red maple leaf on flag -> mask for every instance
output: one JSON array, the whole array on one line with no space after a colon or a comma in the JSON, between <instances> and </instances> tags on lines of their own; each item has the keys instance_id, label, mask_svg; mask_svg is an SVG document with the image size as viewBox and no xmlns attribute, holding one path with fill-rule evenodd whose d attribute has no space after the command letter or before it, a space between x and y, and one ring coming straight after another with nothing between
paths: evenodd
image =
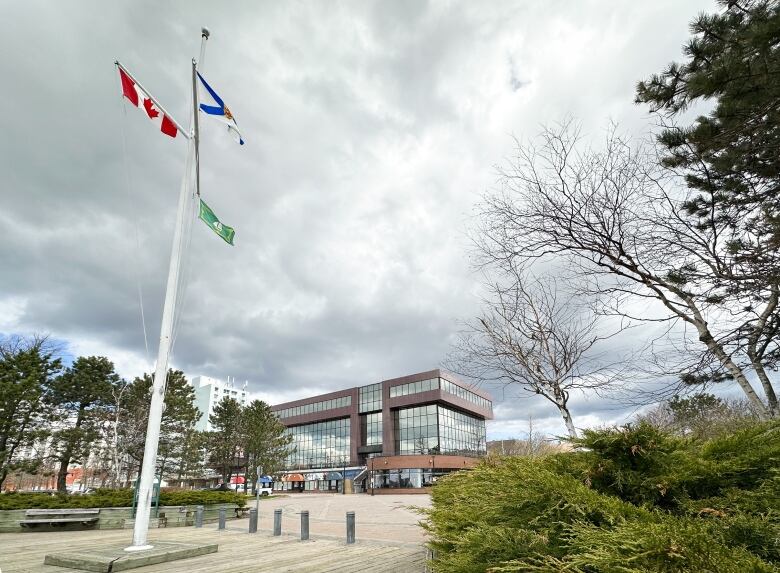
<instances>
[{"instance_id":1,"label":"red maple leaf on flag","mask_svg":"<svg viewBox=\"0 0 780 573\"><path fill-rule=\"evenodd\" d=\"M160 114L153 106L153 104L150 98L144 98L144 108L150 118L155 118Z\"/></svg>"}]
</instances>

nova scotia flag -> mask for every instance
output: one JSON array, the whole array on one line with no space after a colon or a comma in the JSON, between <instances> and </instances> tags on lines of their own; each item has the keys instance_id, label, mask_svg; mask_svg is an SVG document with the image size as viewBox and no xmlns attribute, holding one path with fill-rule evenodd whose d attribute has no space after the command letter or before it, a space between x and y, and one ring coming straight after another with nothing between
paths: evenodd
<instances>
[{"instance_id":1,"label":"nova scotia flag","mask_svg":"<svg viewBox=\"0 0 780 573\"><path fill-rule=\"evenodd\" d=\"M201 103L199 107L201 111L227 125L228 130L236 141L244 146L244 142L239 131L234 117L229 109L223 101L198 72L198 76L206 92L204 99L212 104Z\"/></svg>"}]
</instances>

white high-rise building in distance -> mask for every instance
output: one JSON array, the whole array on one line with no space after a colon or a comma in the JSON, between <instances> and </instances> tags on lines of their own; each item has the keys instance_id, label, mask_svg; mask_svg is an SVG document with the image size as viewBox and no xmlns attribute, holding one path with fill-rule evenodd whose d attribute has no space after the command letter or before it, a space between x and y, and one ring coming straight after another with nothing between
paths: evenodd
<instances>
[{"instance_id":1,"label":"white high-rise building in distance","mask_svg":"<svg viewBox=\"0 0 780 573\"><path fill-rule=\"evenodd\" d=\"M195 428L201 431L211 431L211 426L209 423L209 418L213 411L215 405L225 398L233 398L242 406L246 405L247 401L246 382L242 387L237 387L234 380L225 381L218 379L205 376L196 376L191 379L191 383L195 391L196 399L196 405L202 415Z\"/></svg>"}]
</instances>

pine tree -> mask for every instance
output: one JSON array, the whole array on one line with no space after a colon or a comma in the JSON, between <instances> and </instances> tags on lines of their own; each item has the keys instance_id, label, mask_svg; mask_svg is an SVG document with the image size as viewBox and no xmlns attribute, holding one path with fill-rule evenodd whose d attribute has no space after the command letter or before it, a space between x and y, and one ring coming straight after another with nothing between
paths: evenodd
<instances>
[{"instance_id":1,"label":"pine tree","mask_svg":"<svg viewBox=\"0 0 780 573\"><path fill-rule=\"evenodd\" d=\"M181 440L178 440L178 446L174 455L168 464L167 477L173 479L180 485L183 480L194 477L198 477L202 474L204 463L204 451L207 445L207 438L206 433L190 428L184 434Z\"/></svg>"},{"instance_id":2,"label":"pine tree","mask_svg":"<svg viewBox=\"0 0 780 573\"><path fill-rule=\"evenodd\" d=\"M19 338L6 339L0 342L0 489L11 470L23 465L34 465L35 460L21 460L20 455L24 449L45 438L49 434L50 403L47 399L53 379L61 372L61 360L54 357L54 353L45 338L36 338L30 340ZM35 467L24 467L29 471Z\"/></svg>"},{"instance_id":3,"label":"pine tree","mask_svg":"<svg viewBox=\"0 0 780 573\"><path fill-rule=\"evenodd\" d=\"M195 396L194 389L188 383L182 371L170 369L166 380L164 407L161 422L157 461L157 476L166 473L169 466L178 455L185 435L194 428L201 415L195 404ZM143 461L144 448L153 376L145 373L141 378L136 377L125 395L124 413L119 431L124 450L135 463L135 468L140 468Z\"/></svg>"},{"instance_id":4,"label":"pine tree","mask_svg":"<svg viewBox=\"0 0 780 573\"><path fill-rule=\"evenodd\" d=\"M247 477L252 479L252 484L256 483L260 476L257 473L257 467L262 467L263 474L272 474L283 468L285 461L292 451L292 436L286 432L286 428L271 410L268 404L260 400L254 400L244 408L242 420L243 449L245 454L247 467Z\"/></svg>"},{"instance_id":5,"label":"pine tree","mask_svg":"<svg viewBox=\"0 0 780 573\"><path fill-rule=\"evenodd\" d=\"M221 474L223 484L228 484L233 473L234 466L243 465L240 460L242 441L242 407L234 398L225 398L214 406L213 412L208 419L213 430L209 433L208 442L208 466L216 470Z\"/></svg>"},{"instance_id":6,"label":"pine tree","mask_svg":"<svg viewBox=\"0 0 780 573\"><path fill-rule=\"evenodd\" d=\"M104 357L91 356L78 358L63 374L54 380L50 397L59 417L57 428L53 433L54 456L59 466L57 477L57 489L61 492L66 492L66 480L69 464L74 463L86 462L93 444L99 435L99 425L103 417L103 411L109 404L113 385L119 384L120 378L115 372L113 363Z\"/></svg>"},{"instance_id":7,"label":"pine tree","mask_svg":"<svg viewBox=\"0 0 780 573\"><path fill-rule=\"evenodd\" d=\"M712 300L738 297L743 308L755 315L753 321L733 333L733 338L739 340L766 393L770 411L780 416L780 406L767 372L780 364L780 349L776 343L780 325L780 143L780 3L776 0L719 0L724 10L715 14L701 14L691 25L692 37L684 48L685 62L673 62L662 72L638 84L636 102L648 104L658 114L665 127L658 137L665 166L683 177L693 193L683 205L682 216L690 218L702 236L702 244L713 247L709 256L716 263L702 266L720 282L721 290ZM714 102L710 113L698 117L688 126L676 126L674 121L692 105ZM718 381L720 371L709 381Z\"/></svg>"},{"instance_id":8,"label":"pine tree","mask_svg":"<svg viewBox=\"0 0 780 573\"><path fill-rule=\"evenodd\" d=\"M690 204L691 212L705 218L709 216L714 203L718 216L735 219L733 224L738 225L737 217L751 216L754 230L763 229L763 239L776 249L780 243L780 74L780 3L775 0L719 0L726 9L716 14L701 14L691 25L693 36L684 48L686 63L673 63L663 72L637 85L637 102L650 104L652 110L675 116L697 102L710 100L716 103L709 115L699 117L688 127L670 127L661 133L660 140L667 154L664 160L669 167L684 169L689 186L703 193Z\"/></svg>"}]
</instances>

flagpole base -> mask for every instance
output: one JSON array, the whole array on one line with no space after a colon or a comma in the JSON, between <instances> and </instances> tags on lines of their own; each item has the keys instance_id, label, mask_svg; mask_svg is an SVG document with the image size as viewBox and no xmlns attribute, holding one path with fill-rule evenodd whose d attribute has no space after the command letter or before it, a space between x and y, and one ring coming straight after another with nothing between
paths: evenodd
<instances>
[{"instance_id":1,"label":"flagpole base","mask_svg":"<svg viewBox=\"0 0 780 573\"><path fill-rule=\"evenodd\" d=\"M131 546L124 548L124 551L129 552L145 551L148 550L153 549L154 545L145 545L137 546L133 545L135 546Z\"/></svg>"}]
</instances>

